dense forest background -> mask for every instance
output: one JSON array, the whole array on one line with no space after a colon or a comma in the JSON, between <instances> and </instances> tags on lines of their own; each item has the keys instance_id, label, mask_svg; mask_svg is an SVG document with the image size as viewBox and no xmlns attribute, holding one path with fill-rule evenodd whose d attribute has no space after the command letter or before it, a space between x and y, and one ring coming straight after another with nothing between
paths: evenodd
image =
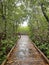
<instances>
[{"instance_id":1,"label":"dense forest background","mask_svg":"<svg viewBox=\"0 0 49 65\"><path fill-rule=\"evenodd\" d=\"M30 38L31 38L34 43L35 41L35 44L39 47L37 48L41 49L41 52L42 50L49 60L49 0L0 0L0 65L4 59L5 59L7 54L8 54L10 50L16 42L18 38L18 34L16 34L20 32L23 34L25 34L25 31L27 35L28 34ZM28 20L28 26L24 28L19 26L21 25L20 24L24 22L26 20ZM23 33L22 32L23 31Z\"/></svg>"}]
</instances>

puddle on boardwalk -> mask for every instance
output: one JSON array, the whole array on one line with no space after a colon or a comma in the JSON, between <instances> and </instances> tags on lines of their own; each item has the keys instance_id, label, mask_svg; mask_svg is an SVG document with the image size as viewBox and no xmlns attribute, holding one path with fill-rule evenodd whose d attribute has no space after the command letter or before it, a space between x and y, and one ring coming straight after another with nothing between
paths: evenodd
<instances>
[{"instance_id":1,"label":"puddle on boardwalk","mask_svg":"<svg viewBox=\"0 0 49 65\"><path fill-rule=\"evenodd\" d=\"M21 40L19 40L18 47L17 58L20 60L25 60L29 55L28 43L28 39L27 36L23 36L25 37L21 37Z\"/></svg>"}]
</instances>

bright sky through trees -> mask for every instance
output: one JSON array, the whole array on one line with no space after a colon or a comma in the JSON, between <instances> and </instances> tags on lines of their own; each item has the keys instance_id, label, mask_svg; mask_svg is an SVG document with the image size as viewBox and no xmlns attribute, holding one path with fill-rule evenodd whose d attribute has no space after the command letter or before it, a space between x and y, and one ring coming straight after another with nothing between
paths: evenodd
<instances>
[{"instance_id":1,"label":"bright sky through trees","mask_svg":"<svg viewBox=\"0 0 49 65\"><path fill-rule=\"evenodd\" d=\"M19 1L16 5L16 6L20 6L21 4Z\"/></svg>"},{"instance_id":2,"label":"bright sky through trees","mask_svg":"<svg viewBox=\"0 0 49 65\"><path fill-rule=\"evenodd\" d=\"M21 26L26 27L27 26L27 22L25 20L21 25Z\"/></svg>"}]
</instances>

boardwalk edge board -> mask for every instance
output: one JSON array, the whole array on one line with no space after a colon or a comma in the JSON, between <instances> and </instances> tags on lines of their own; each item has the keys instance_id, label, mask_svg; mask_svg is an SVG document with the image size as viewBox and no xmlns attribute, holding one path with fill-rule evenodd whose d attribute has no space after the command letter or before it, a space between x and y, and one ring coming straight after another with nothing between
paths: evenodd
<instances>
[{"instance_id":1,"label":"boardwalk edge board","mask_svg":"<svg viewBox=\"0 0 49 65\"><path fill-rule=\"evenodd\" d=\"M8 59L8 58L15 47L17 45L15 44L12 48L8 54L6 58L2 63L1 65L5 65L5 64ZM18 42L17 40L16 44Z\"/></svg>"},{"instance_id":2,"label":"boardwalk edge board","mask_svg":"<svg viewBox=\"0 0 49 65\"><path fill-rule=\"evenodd\" d=\"M48 59L40 49L36 46L34 42L33 43L34 47L37 49L40 54L41 52L41 54L47 63L49 64L49 60Z\"/></svg>"}]
</instances>

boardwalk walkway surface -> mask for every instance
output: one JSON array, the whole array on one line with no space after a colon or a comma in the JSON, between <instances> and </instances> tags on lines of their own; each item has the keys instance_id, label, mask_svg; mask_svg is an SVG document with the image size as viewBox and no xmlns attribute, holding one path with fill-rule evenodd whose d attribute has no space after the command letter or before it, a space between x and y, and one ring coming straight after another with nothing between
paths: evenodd
<instances>
[{"instance_id":1,"label":"boardwalk walkway surface","mask_svg":"<svg viewBox=\"0 0 49 65\"><path fill-rule=\"evenodd\" d=\"M28 36L24 35L26 36L22 35L18 42L13 50L13 51L7 61L5 65L48 65L45 61L43 57L41 55L36 49L32 43L31 42Z\"/></svg>"}]
</instances>

